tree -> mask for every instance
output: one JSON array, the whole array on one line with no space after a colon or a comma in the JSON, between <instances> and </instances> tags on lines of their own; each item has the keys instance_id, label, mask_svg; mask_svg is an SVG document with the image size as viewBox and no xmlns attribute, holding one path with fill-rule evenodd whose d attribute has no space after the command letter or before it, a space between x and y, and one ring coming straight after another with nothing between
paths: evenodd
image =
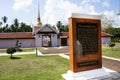
<instances>
[{"instance_id":1,"label":"tree","mask_svg":"<svg viewBox=\"0 0 120 80\"><path fill-rule=\"evenodd\" d=\"M61 21L58 21L56 25L57 25L59 32L68 32L68 25L63 25Z\"/></svg>"},{"instance_id":2,"label":"tree","mask_svg":"<svg viewBox=\"0 0 120 80\"><path fill-rule=\"evenodd\" d=\"M64 30L66 32L68 32L68 25L65 25Z\"/></svg>"},{"instance_id":3,"label":"tree","mask_svg":"<svg viewBox=\"0 0 120 80\"><path fill-rule=\"evenodd\" d=\"M5 15L4 17L3 15L2 20L4 23L4 27L8 19Z\"/></svg>"},{"instance_id":4,"label":"tree","mask_svg":"<svg viewBox=\"0 0 120 80\"><path fill-rule=\"evenodd\" d=\"M14 32L19 32L19 22L17 18L15 18L13 23L14 27Z\"/></svg>"},{"instance_id":5,"label":"tree","mask_svg":"<svg viewBox=\"0 0 120 80\"><path fill-rule=\"evenodd\" d=\"M118 11L117 15L120 16L120 9L119 7L119 13Z\"/></svg>"},{"instance_id":6,"label":"tree","mask_svg":"<svg viewBox=\"0 0 120 80\"><path fill-rule=\"evenodd\" d=\"M2 22L0 22L0 32L2 32Z\"/></svg>"},{"instance_id":7,"label":"tree","mask_svg":"<svg viewBox=\"0 0 120 80\"><path fill-rule=\"evenodd\" d=\"M2 26L2 22L0 22L0 28Z\"/></svg>"},{"instance_id":8,"label":"tree","mask_svg":"<svg viewBox=\"0 0 120 80\"><path fill-rule=\"evenodd\" d=\"M6 52L9 54L11 54L10 58L12 59L13 57L13 55L16 51L16 49L12 47L10 48L8 48Z\"/></svg>"},{"instance_id":9,"label":"tree","mask_svg":"<svg viewBox=\"0 0 120 80\"><path fill-rule=\"evenodd\" d=\"M111 17L112 18L108 18L106 15L102 14L101 13L102 20L101 18L102 30L103 32L106 28L111 27L113 27L114 22L115 22L113 18Z\"/></svg>"},{"instance_id":10,"label":"tree","mask_svg":"<svg viewBox=\"0 0 120 80\"><path fill-rule=\"evenodd\" d=\"M110 46L112 50L113 48L115 45L115 44L116 43L113 42L109 43L109 48Z\"/></svg>"},{"instance_id":11,"label":"tree","mask_svg":"<svg viewBox=\"0 0 120 80\"><path fill-rule=\"evenodd\" d=\"M57 25L59 32L62 32L62 25L61 21L58 21L56 25Z\"/></svg>"},{"instance_id":12,"label":"tree","mask_svg":"<svg viewBox=\"0 0 120 80\"><path fill-rule=\"evenodd\" d=\"M0 32L32 32L32 28L29 24L28 26L27 24L23 22L19 23L19 20L16 18L14 19L12 24L10 25L7 24L7 22L8 18L5 16L1 17L2 22L1 20L0 22Z\"/></svg>"},{"instance_id":13,"label":"tree","mask_svg":"<svg viewBox=\"0 0 120 80\"><path fill-rule=\"evenodd\" d=\"M1 18L4 24L2 27L2 32L6 32L8 28L8 24L6 24L8 19L6 16L4 16ZM2 22L0 22L0 25L2 25Z\"/></svg>"},{"instance_id":14,"label":"tree","mask_svg":"<svg viewBox=\"0 0 120 80\"><path fill-rule=\"evenodd\" d=\"M32 32L32 30L31 26L24 24L26 23L21 22L20 24L19 31L22 32Z\"/></svg>"}]
</instances>

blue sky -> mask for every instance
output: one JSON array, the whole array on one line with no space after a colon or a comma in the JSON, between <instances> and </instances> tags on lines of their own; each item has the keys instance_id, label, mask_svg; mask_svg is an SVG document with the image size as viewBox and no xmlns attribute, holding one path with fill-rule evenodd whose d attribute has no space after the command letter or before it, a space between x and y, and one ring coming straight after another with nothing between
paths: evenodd
<instances>
[{"instance_id":1,"label":"blue sky","mask_svg":"<svg viewBox=\"0 0 120 80\"><path fill-rule=\"evenodd\" d=\"M117 25L118 24L120 27L120 16L119 18L116 14L118 13L120 6L120 0L39 0L40 2L40 8L41 22L42 20L43 24L48 23L54 25L59 20L63 22L65 24L67 24L67 21L70 16L71 13L77 13L94 14L104 14L109 18L111 19L112 17L115 21ZM18 18L20 22L24 22L31 25L31 24L35 25L37 16L37 8L38 0L1 0L0 3L0 18L4 16L7 16L8 18L8 22L9 24L12 23L14 18Z\"/></svg>"}]
</instances>

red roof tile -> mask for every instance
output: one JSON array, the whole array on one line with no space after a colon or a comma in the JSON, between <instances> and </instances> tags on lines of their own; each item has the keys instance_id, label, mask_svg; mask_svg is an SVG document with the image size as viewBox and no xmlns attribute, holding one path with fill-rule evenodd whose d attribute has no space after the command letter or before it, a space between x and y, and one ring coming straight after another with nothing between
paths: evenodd
<instances>
[{"instance_id":1,"label":"red roof tile","mask_svg":"<svg viewBox=\"0 0 120 80\"><path fill-rule=\"evenodd\" d=\"M33 39L34 38L34 34L33 36L32 32L18 32L14 33L0 33L0 39Z\"/></svg>"},{"instance_id":2,"label":"red roof tile","mask_svg":"<svg viewBox=\"0 0 120 80\"><path fill-rule=\"evenodd\" d=\"M14 33L0 33L0 39L34 39L34 36L32 32L18 32ZM101 37L112 37L113 35L103 32L102 31ZM63 32L59 34L61 35L59 36L67 36L68 38L69 34L68 32Z\"/></svg>"},{"instance_id":3,"label":"red roof tile","mask_svg":"<svg viewBox=\"0 0 120 80\"><path fill-rule=\"evenodd\" d=\"M113 35L103 32L101 33L101 37L112 37ZM61 31L60 36L69 36L69 33L67 32L62 32Z\"/></svg>"},{"instance_id":4,"label":"red roof tile","mask_svg":"<svg viewBox=\"0 0 120 80\"><path fill-rule=\"evenodd\" d=\"M101 33L101 37L112 37L113 35L103 32Z\"/></svg>"},{"instance_id":5,"label":"red roof tile","mask_svg":"<svg viewBox=\"0 0 120 80\"><path fill-rule=\"evenodd\" d=\"M67 32L62 32L61 31L60 36L69 36L69 33Z\"/></svg>"}]
</instances>

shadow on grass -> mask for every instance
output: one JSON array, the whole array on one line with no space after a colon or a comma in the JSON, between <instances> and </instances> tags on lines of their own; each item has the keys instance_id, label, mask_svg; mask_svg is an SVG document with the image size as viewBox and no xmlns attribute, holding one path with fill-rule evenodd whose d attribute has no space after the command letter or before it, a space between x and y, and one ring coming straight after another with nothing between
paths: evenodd
<instances>
[{"instance_id":1,"label":"shadow on grass","mask_svg":"<svg viewBox=\"0 0 120 80\"><path fill-rule=\"evenodd\" d=\"M10 59L21 59L21 57L10 57Z\"/></svg>"}]
</instances>

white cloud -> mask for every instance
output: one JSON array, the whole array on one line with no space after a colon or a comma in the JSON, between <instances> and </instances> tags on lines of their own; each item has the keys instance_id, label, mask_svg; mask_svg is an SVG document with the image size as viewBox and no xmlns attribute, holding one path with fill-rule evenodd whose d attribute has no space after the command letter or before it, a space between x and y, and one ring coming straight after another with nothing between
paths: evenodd
<instances>
[{"instance_id":1,"label":"white cloud","mask_svg":"<svg viewBox=\"0 0 120 80\"><path fill-rule=\"evenodd\" d=\"M107 16L107 18L111 19L111 17L112 19L115 15L113 11L106 11L102 12L102 13Z\"/></svg>"},{"instance_id":2,"label":"white cloud","mask_svg":"<svg viewBox=\"0 0 120 80\"><path fill-rule=\"evenodd\" d=\"M104 14L107 18L109 21L113 21L114 22L113 27L119 27L120 25L119 21L120 23L120 16L117 16L115 12L113 11L105 11L101 13Z\"/></svg>"},{"instance_id":3,"label":"white cloud","mask_svg":"<svg viewBox=\"0 0 120 80\"><path fill-rule=\"evenodd\" d=\"M109 0L103 0L105 1L101 4L105 7L109 7L110 3L109 5Z\"/></svg>"},{"instance_id":4,"label":"white cloud","mask_svg":"<svg viewBox=\"0 0 120 80\"><path fill-rule=\"evenodd\" d=\"M16 11L22 11L20 10L24 11L28 10L32 5L32 0L14 0L13 9Z\"/></svg>"},{"instance_id":5,"label":"white cloud","mask_svg":"<svg viewBox=\"0 0 120 80\"><path fill-rule=\"evenodd\" d=\"M85 4L88 3L93 2L96 3L101 1L99 0L82 0L81 4Z\"/></svg>"},{"instance_id":6,"label":"white cloud","mask_svg":"<svg viewBox=\"0 0 120 80\"><path fill-rule=\"evenodd\" d=\"M75 13L90 14L101 14L101 13L105 14L107 18L111 20L111 19L115 21L116 21L120 18L116 17L116 15L114 11L103 11L98 13L97 11L96 13L95 6L96 5L92 5L91 2L94 3L100 3L101 6L102 4L103 3L99 1L101 0L82 0L80 4L78 5L69 1L70 0L58 0L60 1L56 0L46 0L46 2L44 8L45 10L43 14L42 19L43 24L48 23L54 25L58 22L56 21L62 21L62 23L66 24L68 23L68 19L71 15L71 13ZM108 1L110 0L106 0Z\"/></svg>"},{"instance_id":7,"label":"white cloud","mask_svg":"<svg viewBox=\"0 0 120 80\"><path fill-rule=\"evenodd\" d=\"M77 5L67 0L58 0L60 1L56 0L46 0L45 7L44 5L45 10L44 14L42 18L43 23L56 24L58 20L59 22L59 20L63 22L63 23L67 23L68 18L70 17L71 13L82 13L93 14L97 14L96 10L95 12L95 7L87 2L92 1L90 0L83 0L80 5ZM94 2L99 2L99 0L91 0Z\"/></svg>"}]
</instances>

